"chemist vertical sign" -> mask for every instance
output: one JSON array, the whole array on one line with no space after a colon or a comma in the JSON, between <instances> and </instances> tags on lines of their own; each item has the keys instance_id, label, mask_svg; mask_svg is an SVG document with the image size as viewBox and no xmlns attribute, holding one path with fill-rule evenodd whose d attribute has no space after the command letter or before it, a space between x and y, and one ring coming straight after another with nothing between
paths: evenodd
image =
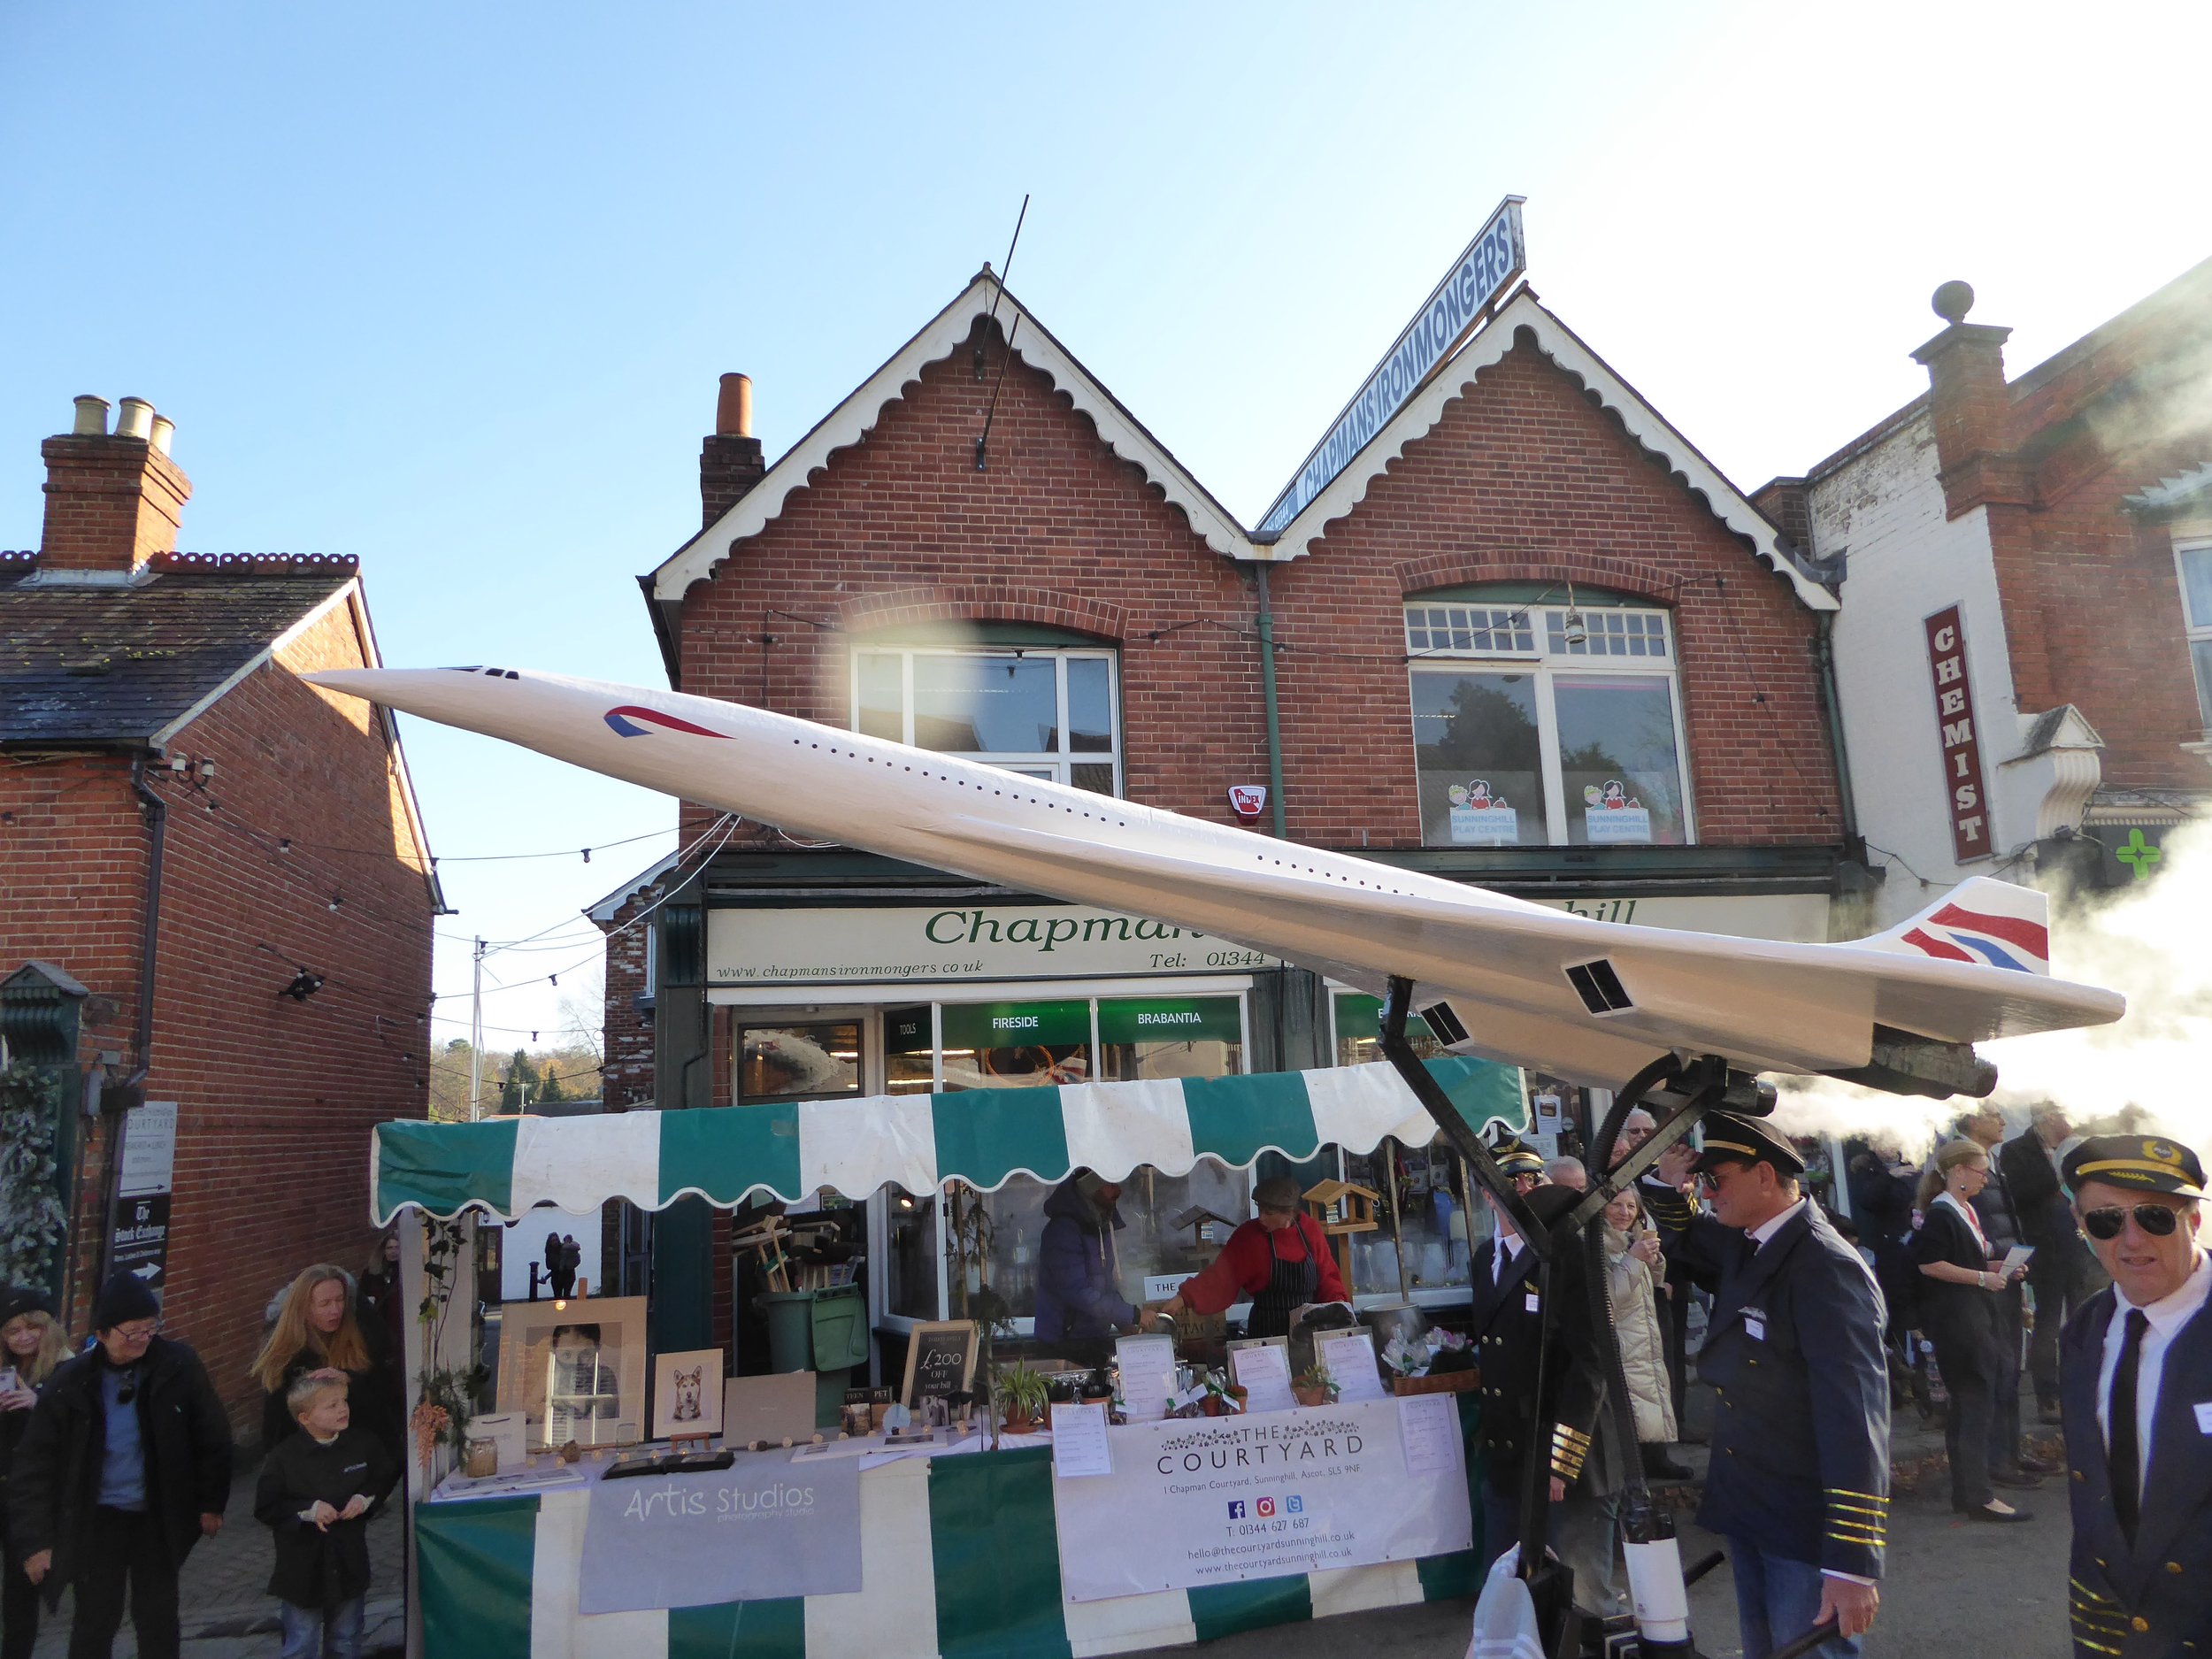
<instances>
[{"instance_id":1,"label":"chemist vertical sign","mask_svg":"<svg viewBox=\"0 0 2212 1659\"><path fill-rule=\"evenodd\" d=\"M1924 619L1948 812L1954 840L1955 863L1963 864L1991 856L1992 848L1986 791L1959 607L1955 604Z\"/></svg>"},{"instance_id":2,"label":"chemist vertical sign","mask_svg":"<svg viewBox=\"0 0 2212 1659\"><path fill-rule=\"evenodd\" d=\"M173 1187L178 1107L175 1102L148 1102L126 1116L118 1193L111 1229L109 1273L130 1272L156 1290L164 1286Z\"/></svg>"}]
</instances>

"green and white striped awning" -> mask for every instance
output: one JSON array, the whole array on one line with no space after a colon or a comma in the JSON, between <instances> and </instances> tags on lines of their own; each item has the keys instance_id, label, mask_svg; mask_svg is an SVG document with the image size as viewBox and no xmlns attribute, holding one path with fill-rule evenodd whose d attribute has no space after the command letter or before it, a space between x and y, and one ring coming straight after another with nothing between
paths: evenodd
<instances>
[{"instance_id":1,"label":"green and white striped awning","mask_svg":"<svg viewBox=\"0 0 2212 1659\"><path fill-rule=\"evenodd\" d=\"M1386 1136L1425 1145L1436 1126L1389 1065L1379 1064L1288 1073L944 1093L570 1118L508 1117L469 1124L388 1122L375 1131L371 1204L378 1225L410 1205L444 1218L472 1207L508 1220L545 1203L583 1214L616 1197L656 1210L690 1193L727 1208L757 1194L794 1202L824 1187L857 1199L891 1183L919 1194L956 1179L988 1192L1019 1174L1055 1182L1079 1166L1118 1179L1140 1164L1181 1175L1201 1157L1242 1168L1271 1151L1301 1163L1332 1143L1363 1154ZM1519 1071L1477 1059L1450 1056L1425 1062L1471 1125L1525 1125Z\"/></svg>"}]
</instances>

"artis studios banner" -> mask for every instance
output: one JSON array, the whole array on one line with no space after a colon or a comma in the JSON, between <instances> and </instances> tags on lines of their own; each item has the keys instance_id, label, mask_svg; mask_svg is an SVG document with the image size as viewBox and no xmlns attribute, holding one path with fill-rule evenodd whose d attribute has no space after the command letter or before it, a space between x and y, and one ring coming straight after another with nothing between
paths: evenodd
<instances>
[{"instance_id":1,"label":"artis studios banner","mask_svg":"<svg viewBox=\"0 0 2212 1659\"><path fill-rule=\"evenodd\" d=\"M1069 1601L1081 1601L1413 1559L1470 1548L1471 1527L1463 1453L1449 1396L1434 1395L1208 1419L1171 1420L1110 1429L1110 1475L1056 1479L1054 1485L1064 1589ZM1416 1405L1421 1405L1402 1424L1402 1408Z\"/></svg>"},{"instance_id":2,"label":"artis studios banner","mask_svg":"<svg viewBox=\"0 0 2212 1659\"><path fill-rule=\"evenodd\" d=\"M862 1587L857 1460L848 1458L791 1463L788 1452L739 1453L731 1470L595 1482L590 1492L579 1584L579 1609L584 1614L718 1604L736 1601L856 1592Z\"/></svg>"}]
</instances>

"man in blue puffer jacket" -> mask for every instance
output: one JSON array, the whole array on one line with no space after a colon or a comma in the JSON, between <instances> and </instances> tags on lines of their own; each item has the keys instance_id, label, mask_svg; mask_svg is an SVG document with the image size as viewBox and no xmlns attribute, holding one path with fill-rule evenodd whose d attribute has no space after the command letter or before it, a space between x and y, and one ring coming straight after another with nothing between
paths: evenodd
<instances>
[{"instance_id":1,"label":"man in blue puffer jacket","mask_svg":"<svg viewBox=\"0 0 2212 1659\"><path fill-rule=\"evenodd\" d=\"M1087 1170L1077 1170L1056 1187L1043 1205L1047 1222L1041 1239L1034 1332L1037 1341L1060 1343L1072 1358L1101 1358L1114 1329L1151 1328L1156 1316L1125 1299L1120 1287L1114 1233L1125 1226L1116 1207L1122 1188Z\"/></svg>"}]
</instances>

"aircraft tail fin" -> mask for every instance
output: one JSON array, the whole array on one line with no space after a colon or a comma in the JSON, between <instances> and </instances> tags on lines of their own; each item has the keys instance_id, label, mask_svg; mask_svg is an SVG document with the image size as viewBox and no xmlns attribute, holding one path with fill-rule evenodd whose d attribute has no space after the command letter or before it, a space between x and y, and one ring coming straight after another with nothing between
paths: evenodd
<instances>
[{"instance_id":1,"label":"aircraft tail fin","mask_svg":"<svg viewBox=\"0 0 2212 1659\"><path fill-rule=\"evenodd\" d=\"M1896 954L1982 964L2045 976L2049 974L2048 900L2040 890L1986 877L1973 877L1958 885L1925 910L1887 931L1859 941L1862 948Z\"/></svg>"}]
</instances>

